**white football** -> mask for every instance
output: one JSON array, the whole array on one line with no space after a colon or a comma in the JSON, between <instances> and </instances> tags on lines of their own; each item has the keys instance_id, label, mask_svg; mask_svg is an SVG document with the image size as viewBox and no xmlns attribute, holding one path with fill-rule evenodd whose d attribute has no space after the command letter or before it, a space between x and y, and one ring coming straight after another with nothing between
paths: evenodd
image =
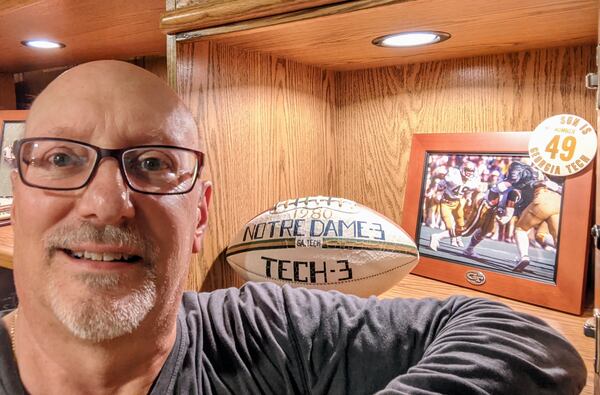
<instances>
[{"instance_id":1,"label":"white football","mask_svg":"<svg viewBox=\"0 0 600 395\"><path fill-rule=\"evenodd\" d=\"M399 226L380 214L351 200L340 198L317 196L279 202L273 208L258 215L247 223L231 242L226 251L227 262L245 279L252 281L268 281L300 287L339 291L364 297L383 293L403 278L418 262L418 251L414 242Z\"/></svg>"}]
</instances>

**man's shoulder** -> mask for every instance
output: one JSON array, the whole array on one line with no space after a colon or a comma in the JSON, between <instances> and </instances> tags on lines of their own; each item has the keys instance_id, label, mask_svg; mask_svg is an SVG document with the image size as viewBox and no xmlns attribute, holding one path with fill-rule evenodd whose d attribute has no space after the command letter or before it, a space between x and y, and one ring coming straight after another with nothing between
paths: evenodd
<instances>
[{"instance_id":1,"label":"man's shoulder","mask_svg":"<svg viewBox=\"0 0 600 395\"><path fill-rule=\"evenodd\" d=\"M182 299L182 306L185 311L210 308L213 306L225 309L237 309L243 306L247 308L252 307L259 307L266 304L271 305L281 303L283 290L281 286L273 283L259 282L249 282L238 288L234 287L214 290L209 292L196 292L190 291L184 292Z\"/></svg>"}]
</instances>

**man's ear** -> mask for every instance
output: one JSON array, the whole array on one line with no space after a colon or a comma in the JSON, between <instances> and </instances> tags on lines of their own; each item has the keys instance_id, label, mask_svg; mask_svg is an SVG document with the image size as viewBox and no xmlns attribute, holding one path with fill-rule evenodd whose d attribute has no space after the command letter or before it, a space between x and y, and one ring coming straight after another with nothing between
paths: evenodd
<instances>
[{"instance_id":1,"label":"man's ear","mask_svg":"<svg viewBox=\"0 0 600 395\"><path fill-rule=\"evenodd\" d=\"M208 209L212 196L212 184L208 181L203 182L203 189L201 197L199 201L198 208L198 215L196 227L194 232L194 236L192 248L192 252L196 253L200 252L206 228L208 221Z\"/></svg>"}]
</instances>

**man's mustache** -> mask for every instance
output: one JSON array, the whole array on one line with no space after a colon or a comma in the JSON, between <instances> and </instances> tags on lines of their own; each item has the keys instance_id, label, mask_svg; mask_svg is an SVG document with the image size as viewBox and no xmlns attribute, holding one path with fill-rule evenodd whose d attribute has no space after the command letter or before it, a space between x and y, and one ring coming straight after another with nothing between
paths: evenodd
<instances>
[{"instance_id":1,"label":"man's mustache","mask_svg":"<svg viewBox=\"0 0 600 395\"><path fill-rule=\"evenodd\" d=\"M88 243L108 245L118 247L126 247L135 251L135 254L141 256L146 264L150 264L156 261L158 250L155 243L136 228L130 225L120 226L106 225L98 227L93 225L88 222L82 222L74 225L64 225L53 230L45 236L44 241L45 248L50 257L59 249L77 249L80 245Z\"/></svg>"}]
</instances>

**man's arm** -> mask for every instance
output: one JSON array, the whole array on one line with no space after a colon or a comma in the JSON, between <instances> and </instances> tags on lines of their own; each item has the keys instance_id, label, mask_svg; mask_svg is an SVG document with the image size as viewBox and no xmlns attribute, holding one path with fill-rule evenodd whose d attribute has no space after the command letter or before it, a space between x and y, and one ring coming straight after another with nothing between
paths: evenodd
<instances>
[{"instance_id":1,"label":"man's arm","mask_svg":"<svg viewBox=\"0 0 600 395\"><path fill-rule=\"evenodd\" d=\"M392 392L411 394L536 394L579 394L585 383L586 373L583 361L574 348L561 336L539 319L513 311L502 305L488 300L455 297L442 301L432 299L418 300L409 299L385 300L352 298L335 293L314 292L283 287L283 300L291 332L291 338L301 359L309 390L313 393L372 393L385 389Z\"/></svg>"},{"instance_id":2,"label":"man's arm","mask_svg":"<svg viewBox=\"0 0 600 395\"><path fill-rule=\"evenodd\" d=\"M483 299L453 297L443 301L432 299L364 299L333 292L312 291L265 283L249 283L240 289L231 288L206 294L184 296L189 359L183 363L183 371L196 371L194 375L181 373L179 388L194 384L203 389L204 393L349 394L397 393L414 395L431 394L579 394L585 383L586 373L583 362L574 348L561 336L539 319L513 311L500 304Z\"/></svg>"}]
</instances>

